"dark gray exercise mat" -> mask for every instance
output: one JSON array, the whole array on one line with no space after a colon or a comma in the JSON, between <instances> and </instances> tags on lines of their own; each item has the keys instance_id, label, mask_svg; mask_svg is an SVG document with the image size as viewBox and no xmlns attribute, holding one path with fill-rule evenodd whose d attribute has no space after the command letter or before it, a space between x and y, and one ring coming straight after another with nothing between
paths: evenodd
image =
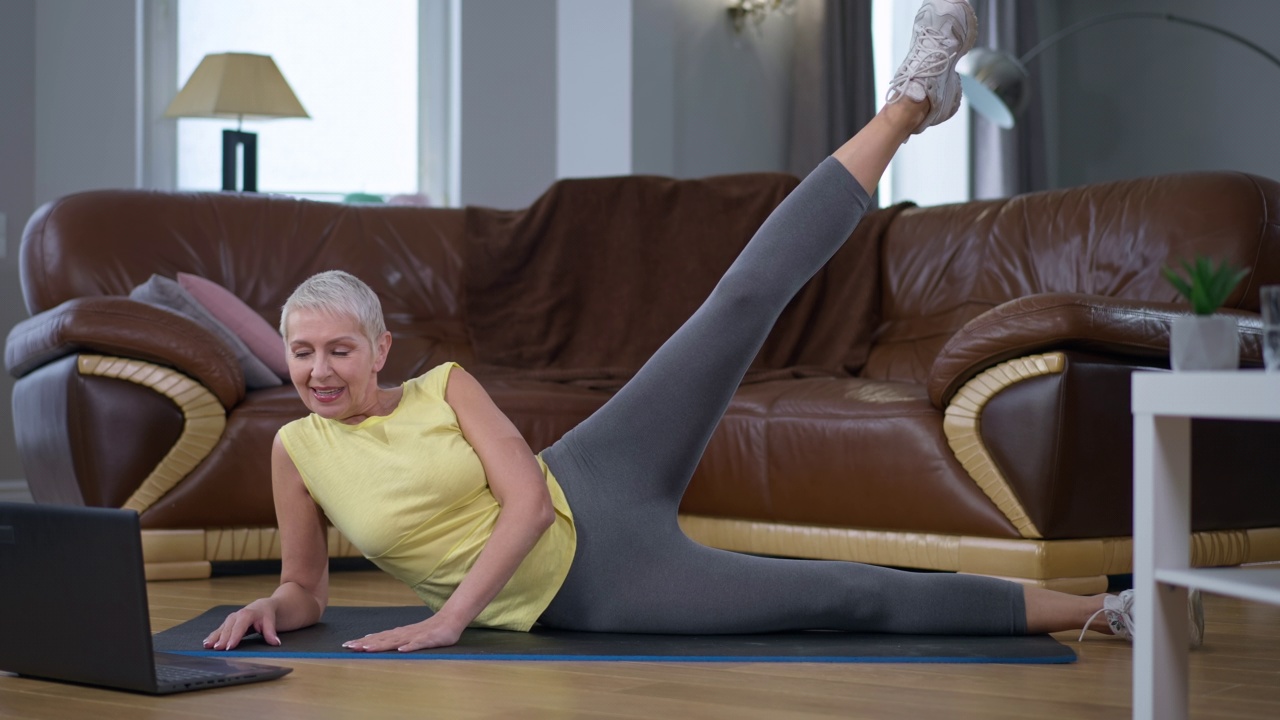
<instances>
[{"instance_id":1,"label":"dark gray exercise mat","mask_svg":"<svg viewBox=\"0 0 1280 720\"><path fill-rule=\"evenodd\" d=\"M468 628L454 647L411 652L364 653L345 650L341 643L372 633L419 622L431 613L425 607L329 607L318 625L281 635L282 646L269 646L256 634L250 636L234 651L205 651L201 641L237 607L220 605L182 624L153 636L156 650L203 656L261 658L332 658L559 661L767 662L1068 663L1076 661L1075 652L1047 635L1016 637L896 635L825 632L796 632L754 635L652 635L574 632L537 628L528 633Z\"/></svg>"}]
</instances>

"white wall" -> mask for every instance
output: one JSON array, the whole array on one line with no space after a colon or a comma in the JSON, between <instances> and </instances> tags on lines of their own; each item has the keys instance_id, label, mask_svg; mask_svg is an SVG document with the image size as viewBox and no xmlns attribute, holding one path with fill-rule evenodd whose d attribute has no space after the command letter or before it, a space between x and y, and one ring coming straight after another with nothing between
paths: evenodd
<instances>
[{"instance_id":1,"label":"white wall","mask_svg":"<svg viewBox=\"0 0 1280 720\"><path fill-rule=\"evenodd\" d=\"M139 117L141 112L140 51L141 3L136 0L41 0L35 3L35 198L37 205L70 193L89 189L135 187L140 183L141 169Z\"/></svg>"},{"instance_id":2,"label":"white wall","mask_svg":"<svg viewBox=\"0 0 1280 720\"><path fill-rule=\"evenodd\" d=\"M556 101L555 0L468 0L459 3L461 15L460 62L459 167L460 203L512 208L526 206L556 178Z\"/></svg>"},{"instance_id":3,"label":"white wall","mask_svg":"<svg viewBox=\"0 0 1280 720\"><path fill-rule=\"evenodd\" d=\"M689 177L751 171L784 170L786 165L794 23L788 15L774 15L756 31L736 35L728 21L725 3L713 0L465 0L461 5L459 136L460 203L513 208L529 205L555 178L644 173Z\"/></svg>"},{"instance_id":4,"label":"white wall","mask_svg":"<svg viewBox=\"0 0 1280 720\"><path fill-rule=\"evenodd\" d=\"M1280 180L1280 144L1276 140L1280 103L1280 69L1246 47L1207 31L1159 20L1126 20L1091 27L1061 41L1042 56L1045 66L1031 69L1057 78L1041 89L1051 94L1049 139L1051 186L1059 187L1172 172L1225 169L1245 171ZM1280 57L1280 3L1269 0L1085 0L1039 2L1038 10L1058 28L1118 10L1167 12L1219 26L1244 37Z\"/></svg>"},{"instance_id":5,"label":"white wall","mask_svg":"<svg viewBox=\"0 0 1280 720\"><path fill-rule=\"evenodd\" d=\"M639 173L686 177L785 169L790 116L792 50L795 26L791 16L776 13L758 28L737 35L728 21L725 3L708 0L558 0L558 177Z\"/></svg>"},{"instance_id":6,"label":"white wall","mask_svg":"<svg viewBox=\"0 0 1280 720\"><path fill-rule=\"evenodd\" d=\"M558 0L556 35L557 151L556 178L622 175L632 173L633 19L633 0Z\"/></svg>"},{"instance_id":7,"label":"white wall","mask_svg":"<svg viewBox=\"0 0 1280 720\"><path fill-rule=\"evenodd\" d=\"M773 14L759 28L737 35L727 20L726 3L713 1L647 0L666 5L671 27L656 26L651 31L668 34L671 47L671 117L674 155L670 175L685 178L739 172L785 170L787 166L787 139L790 127L790 87L794 23L790 15ZM660 122L655 116L647 121Z\"/></svg>"}]
</instances>

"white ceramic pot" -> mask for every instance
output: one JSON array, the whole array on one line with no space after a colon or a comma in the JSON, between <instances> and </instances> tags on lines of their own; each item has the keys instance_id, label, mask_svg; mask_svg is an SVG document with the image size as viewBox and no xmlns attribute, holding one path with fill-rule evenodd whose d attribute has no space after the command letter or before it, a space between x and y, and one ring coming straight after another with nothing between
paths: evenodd
<instances>
[{"instance_id":1,"label":"white ceramic pot","mask_svg":"<svg viewBox=\"0 0 1280 720\"><path fill-rule=\"evenodd\" d=\"M1174 371L1197 370L1233 370L1239 368L1239 333L1236 318L1230 316L1216 315L1185 315L1174 318L1171 329L1170 342L1171 365Z\"/></svg>"}]
</instances>

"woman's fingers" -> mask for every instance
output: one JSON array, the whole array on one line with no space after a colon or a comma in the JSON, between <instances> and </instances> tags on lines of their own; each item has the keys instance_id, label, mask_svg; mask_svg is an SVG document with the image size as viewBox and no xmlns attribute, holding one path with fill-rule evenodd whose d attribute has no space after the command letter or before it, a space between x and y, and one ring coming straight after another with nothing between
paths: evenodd
<instances>
[{"instance_id":1,"label":"woman's fingers","mask_svg":"<svg viewBox=\"0 0 1280 720\"><path fill-rule=\"evenodd\" d=\"M261 622L258 626L258 630L267 643L274 646L279 646L281 642L276 631L274 615L267 614L263 617Z\"/></svg>"},{"instance_id":2,"label":"woman's fingers","mask_svg":"<svg viewBox=\"0 0 1280 720\"><path fill-rule=\"evenodd\" d=\"M246 608L229 614L221 626L204 640L204 647L219 650L233 650L251 629L260 632L268 643L275 645L281 644L274 626L274 617L267 613L258 614Z\"/></svg>"},{"instance_id":3,"label":"woman's fingers","mask_svg":"<svg viewBox=\"0 0 1280 720\"><path fill-rule=\"evenodd\" d=\"M407 652L421 649L451 646L456 643L460 634L429 619L419 624L397 628L379 633L372 633L361 638L344 643L343 647L357 651L370 652L400 651Z\"/></svg>"}]
</instances>

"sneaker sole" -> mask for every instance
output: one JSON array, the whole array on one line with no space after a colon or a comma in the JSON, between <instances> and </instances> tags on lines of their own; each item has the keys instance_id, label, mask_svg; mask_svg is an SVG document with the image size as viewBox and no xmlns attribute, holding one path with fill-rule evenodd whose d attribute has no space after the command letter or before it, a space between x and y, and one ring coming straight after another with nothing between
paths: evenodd
<instances>
[{"instance_id":1,"label":"sneaker sole","mask_svg":"<svg viewBox=\"0 0 1280 720\"><path fill-rule=\"evenodd\" d=\"M952 0L952 4L959 4L963 6L966 19L966 26L970 32L967 34L968 42L957 56L957 60L972 49L976 43L976 37L978 30L978 23L975 11L971 5L965 0Z\"/></svg>"}]
</instances>

